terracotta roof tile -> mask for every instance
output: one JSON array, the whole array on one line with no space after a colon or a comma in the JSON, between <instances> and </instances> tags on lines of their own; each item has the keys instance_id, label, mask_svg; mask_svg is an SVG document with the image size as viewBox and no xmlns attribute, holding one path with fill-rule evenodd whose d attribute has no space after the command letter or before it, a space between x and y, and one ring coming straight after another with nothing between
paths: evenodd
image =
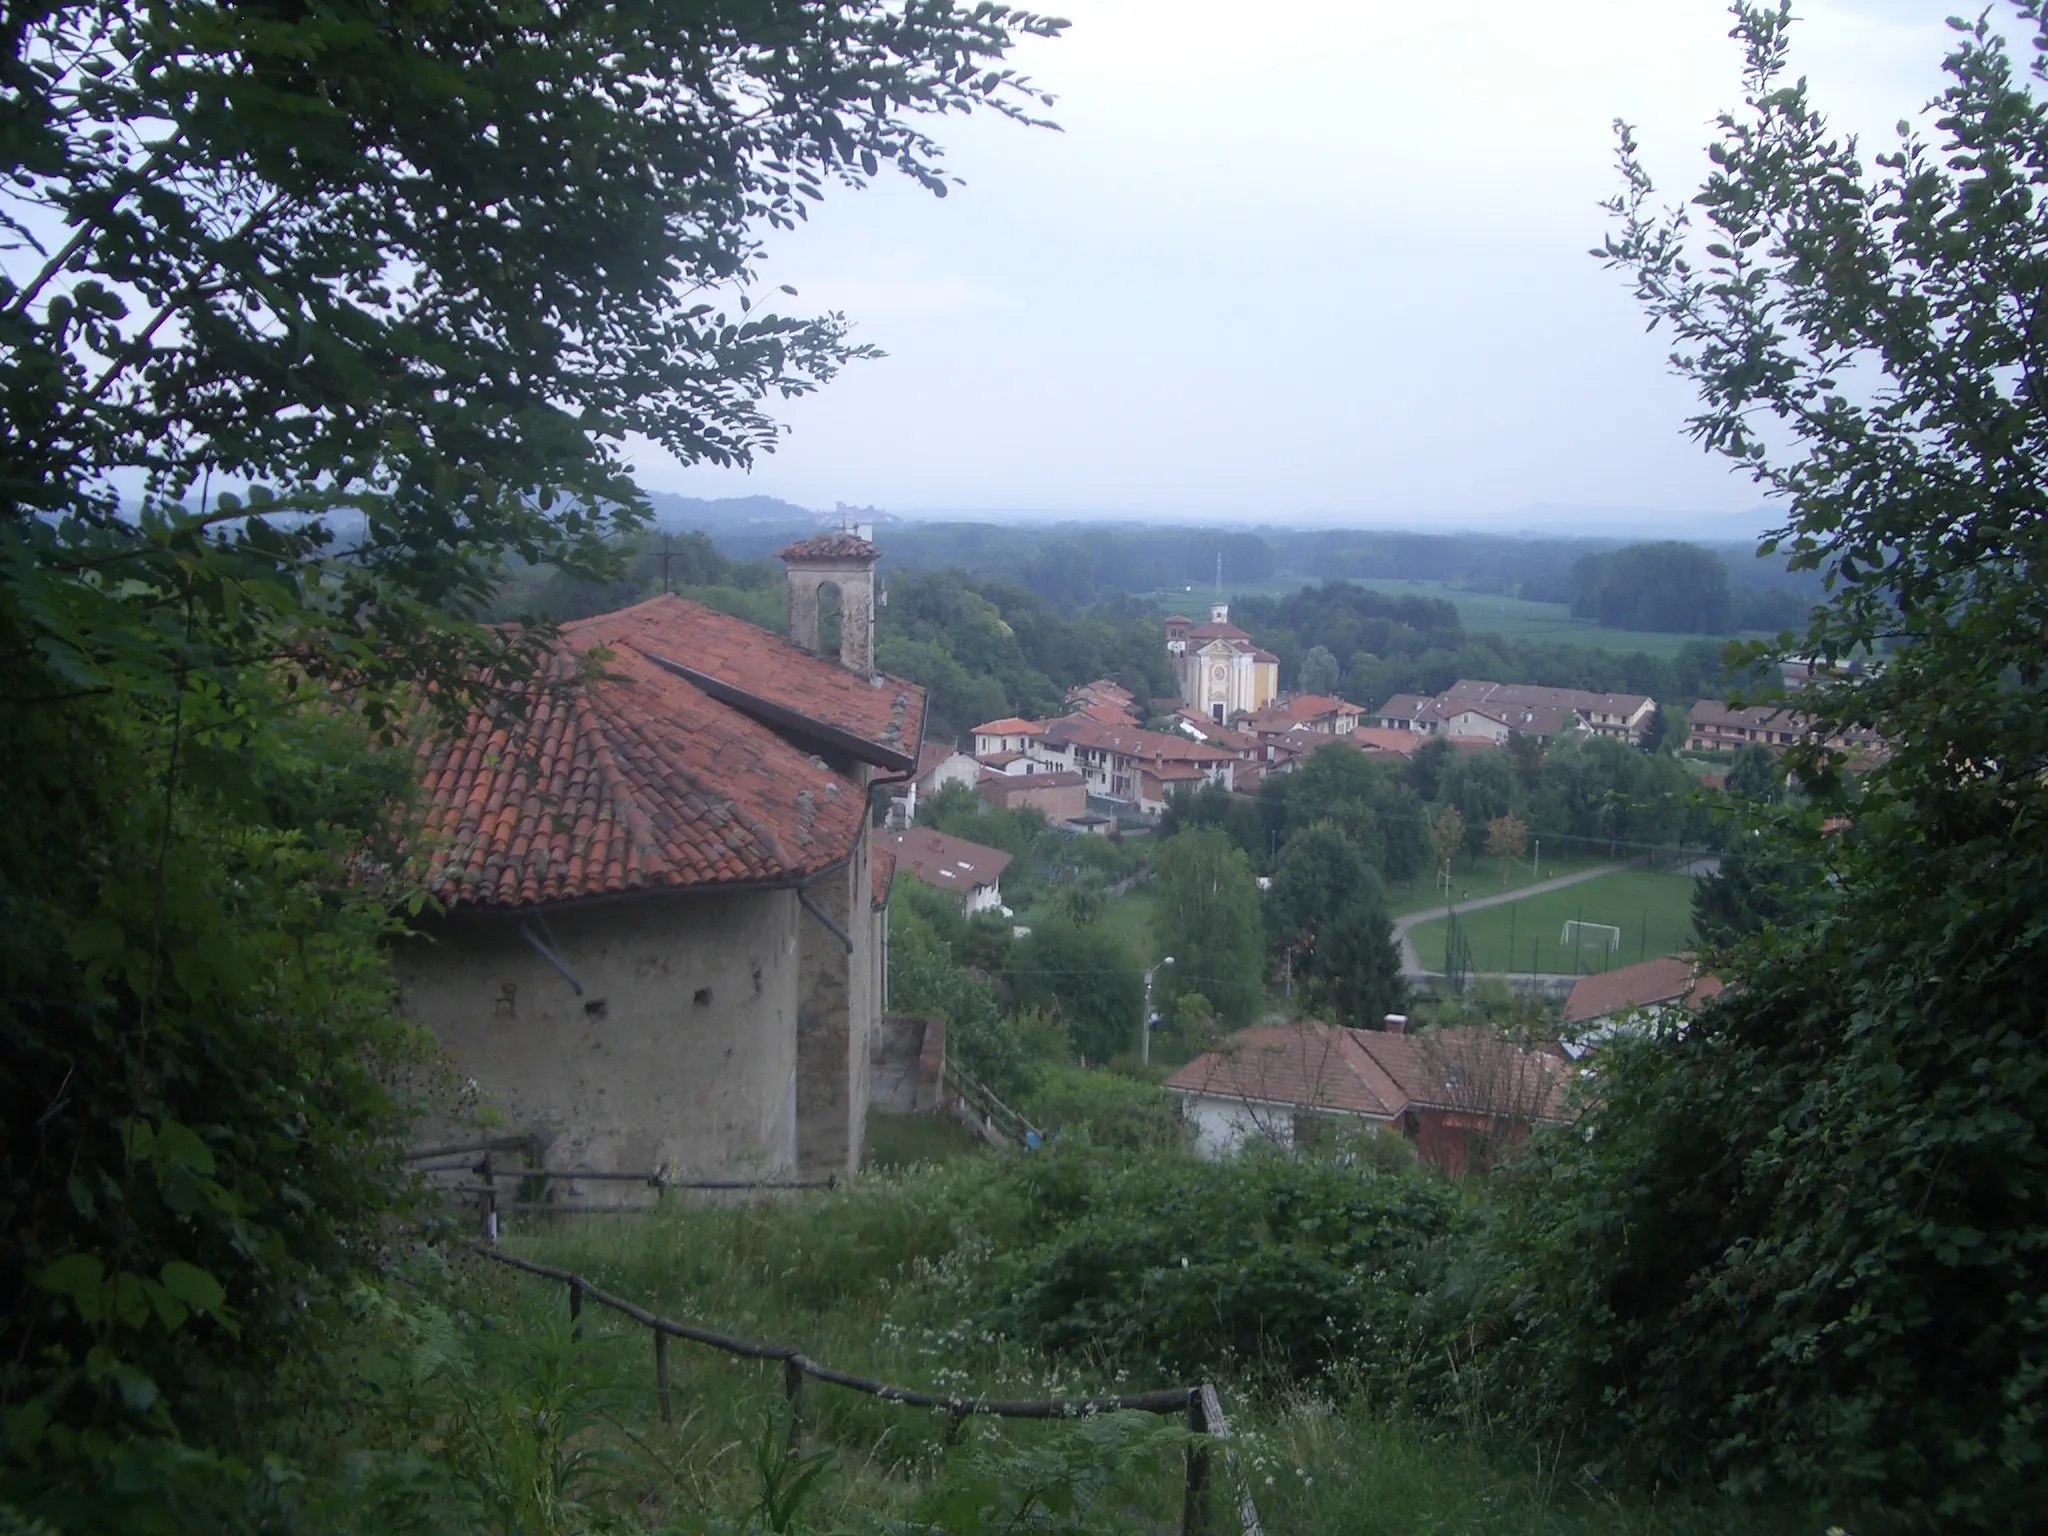
<instances>
[{"instance_id":1,"label":"terracotta roof tile","mask_svg":"<svg viewBox=\"0 0 2048 1536\"><path fill-rule=\"evenodd\" d=\"M984 723L973 728L973 735L1042 735L1044 724L1022 719L1018 717L1005 718Z\"/></svg>"},{"instance_id":2,"label":"terracotta roof tile","mask_svg":"<svg viewBox=\"0 0 2048 1536\"><path fill-rule=\"evenodd\" d=\"M1487 1030L1452 1027L1418 1034L1360 1030L1348 1032L1397 1085L1406 1106L1478 1113L1509 1113L1516 1118L1565 1119L1572 1071L1568 1062L1547 1052L1523 1049Z\"/></svg>"},{"instance_id":3,"label":"terracotta roof tile","mask_svg":"<svg viewBox=\"0 0 2048 1536\"><path fill-rule=\"evenodd\" d=\"M771 716L823 726L842 747L883 767L901 771L913 768L924 730L925 693L919 686L880 674L867 678L830 660L813 655L756 626L673 595L664 595L616 612L566 624L561 632L582 650L601 643L616 651L629 647L658 662L697 675L689 679L740 708L754 707L764 719Z\"/></svg>"},{"instance_id":4,"label":"terracotta roof tile","mask_svg":"<svg viewBox=\"0 0 2048 1536\"><path fill-rule=\"evenodd\" d=\"M419 765L425 812L422 843L430 890L450 906L518 907L601 895L790 878L814 873L850 855L864 827L865 798L859 786L759 723L627 649L618 650L599 681L587 679L584 660L565 643L527 694L528 709L504 720L474 715L463 734L424 747Z\"/></svg>"},{"instance_id":5,"label":"terracotta roof tile","mask_svg":"<svg viewBox=\"0 0 2048 1536\"><path fill-rule=\"evenodd\" d=\"M897 855L892 849L879 848L874 851L871 864L872 905L875 910L881 910L888 905L896 871Z\"/></svg>"},{"instance_id":6,"label":"terracotta roof tile","mask_svg":"<svg viewBox=\"0 0 2048 1536\"><path fill-rule=\"evenodd\" d=\"M1196 1058L1170 1076L1164 1085L1170 1089L1213 1097L1349 1112L1383 1120L1397 1119L1406 1101L1389 1076L1352 1038L1352 1032L1315 1022L1246 1030L1231 1036L1222 1049Z\"/></svg>"},{"instance_id":7,"label":"terracotta roof tile","mask_svg":"<svg viewBox=\"0 0 2048 1536\"><path fill-rule=\"evenodd\" d=\"M1010 853L920 827L893 834L886 842L898 865L926 884L964 894L972 887L994 884L1012 861Z\"/></svg>"},{"instance_id":8,"label":"terracotta roof tile","mask_svg":"<svg viewBox=\"0 0 2048 1536\"><path fill-rule=\"evenodd\" d=\"M832 530L792 544L778 551L778 558L789 561L841 560L869 563L879 560L882 551L874 544L850 532Z\"/></svg>"},{"instance_id":9,"label":"terracotta roof tile","mask_svg":"<svg viewBox=\"0 0 2048 1536\"><path fill-rule=\"evenodd\" d=\"M1691 1007L1710 999L1723 991L1723 984L1712 974L1701 976L1694 960L1669 956L1581 978L1572 989L1562 1016L1567 1024L1581 1023L1641 1007L1677 1001Z\"/></svg>"}]
</instances>

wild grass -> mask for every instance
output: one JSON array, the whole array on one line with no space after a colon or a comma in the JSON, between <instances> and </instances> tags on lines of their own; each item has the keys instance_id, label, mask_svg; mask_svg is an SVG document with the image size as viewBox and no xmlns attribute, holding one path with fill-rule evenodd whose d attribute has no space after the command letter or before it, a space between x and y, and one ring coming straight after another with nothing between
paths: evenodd
<instances>
[{"instance_id":1,"label":"wild grass","mask_svg":"<svg viewBox=\"0 0 2048 1536\"><path fill-rule=\"evenodd\" d=\"M673 1423L660 1422L649 1334L615 1315L586 1304L581 1341L571 1341L563 1287L470 1256L441 1288L418 1291L385 1329L412 1342L385 1351L412 1406L406 1466L444 1473L430 1498L398 1477L362 1487L344 1529L581 1532L795 1530L821 1533L1174 1530L1180 1508L1182 1431L1140 1415L1050 1424L969 1420L953 1440L948 1417L810 1383L792 1444L779 1367L676 1341L669 1346ZM1052 1358L989 1327L991 1275L1034 1234L1021 1229L1001 1157L866 1175L841 1190L714 1206L671 1203L647 1218L518 1218L506 1229L505 1250L573 1271L660 1314L758 1340L789 1344L834 1367L898 1384L966 1396L1039 1397L1175 1386L1165 1374L1078 1355ZM1218 1384L1233 1427L1233 1460L1218 1485L1218 1530L1229 1533L1237 1492L1250 1492L1268 1531L1298 1536L1452 1533L1501 1536L1820 1536L1823 1523L1712 1498L1656 1498L1583 1486L1562 1471L1554 1451L1521 1445L1494 1425L1483 1433L1401 1420L1362 1381L1276 1384L1250 1368Z\"/></svg>"}]
</instances>

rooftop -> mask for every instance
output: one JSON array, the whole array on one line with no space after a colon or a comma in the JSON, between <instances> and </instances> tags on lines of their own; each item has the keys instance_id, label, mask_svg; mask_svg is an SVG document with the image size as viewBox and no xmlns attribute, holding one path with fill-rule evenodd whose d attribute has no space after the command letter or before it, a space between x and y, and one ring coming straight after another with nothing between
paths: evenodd
<instances>
[{"instance_id":1,"label":"rooftop","mask_svg":"<svg viewBox=\"0 0 2048 1536\"><path fill-rule=\"evenodd\" d=\"M789 545L776 552L783 561L837 561L872 563L880 559L881 551L875 544L850 532L832 530Z\"/></svg>"},{"instance_id":2,"label":"rooftop","mask_svg":"<svg viewBox=\"0 0 2048 1536\"><path fill-rule=\"evenodd\" d=\"M926 884L959 892L994 884L1012 860L1011 854L925 828L915 828L889 836L884 842L899 870L907 870Z\"/></svg>"},{"instance_id":3,"label":"rooftop","mask_svg":"<svg viewBox=\"0 0 2048 1536\"><path fill-rule=\"evenodd\" d=\"M802 649L754 625L676 596L663 595L619 611L565 624L561 634L581 652L603 645L617 652L632 649L710 695L776 728L789 730L899 773L913 768L923 735L925 694L917 685L880 674L865 676Z\"/></svg>"},{"instance_id":4,"label":"rooftop","mask_svg":"<svg viewBox=\"0 0 2048 1536\"><path fill-rule=\"evenodd\" d=\"M1582 978L1573 986L1562 1017L1567 1024L1583 1023L1638 1008L1670 1003L1697 1006L1723 991L1721 980L1710 974L1700 975L1696 961L1678 956L1656 959Z\"/></svg>"},{"instance_id":5,"label":"rooftop","mask_svg":"<svg viewBox=\"0 0 2048 1536\"><path fill-rule=\"evenodd\" d=\"M816 873L853 852L865 818L866 799L859 785L748 714L716 699L627 646L619 648L596 681L588 676L586 658L565 641L533 683L518 686L504 708L473 714L460 735L426 745L418 761L424 813L420 839L431 891L451 907L520 907L606 895L795 879Z\"/></svg>"}]
</instances>

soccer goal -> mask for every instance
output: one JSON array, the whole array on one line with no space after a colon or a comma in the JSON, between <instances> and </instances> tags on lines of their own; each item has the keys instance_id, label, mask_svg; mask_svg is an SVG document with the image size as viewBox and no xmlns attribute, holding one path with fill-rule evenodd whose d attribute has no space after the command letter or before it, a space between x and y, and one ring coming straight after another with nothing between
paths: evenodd
<instances>
[{"instance_id":1,"label":"soccer goal","mask_svg":"<svg viewBox=\"0 0 2048 1536\"><path fill-rule=\"evenodd\" d=\"M1603 948L1609 952L1618 952L1621 946L1621 930L1620 926L1577 920L1567 920L1564 924L1560 942L1568 948L1576 946L1581 952L1590 944L1597 949Z\"/></svg>"}]
</instances>

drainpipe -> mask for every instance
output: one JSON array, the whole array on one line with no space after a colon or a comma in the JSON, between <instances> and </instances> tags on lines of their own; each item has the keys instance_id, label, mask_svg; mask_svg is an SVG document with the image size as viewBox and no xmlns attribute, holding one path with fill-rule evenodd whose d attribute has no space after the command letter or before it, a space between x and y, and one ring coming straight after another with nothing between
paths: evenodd
<instances>
[{"instance_id":1,"label":"drainpipe","mask_svg":"<svg viewBox=\"0 0 2048 1536\"><path fill-rule=\"evenodd\" d=\"M849 934L843 929L811 899L807 885L796 887L799 903L842 944L847 954L852 955L857 947Z\"/></svg>"},{"instance_id":2,"label":"drainpipe","mask_svg":"<svg viewBox=\"0 0 2048 1536\"><path fill-rule=\"evenodd\" d=\"M521 919L518 925L518 931L524 940L555 970L570 984L575 995L581 996L584 990L580 982L560 957L529 926L526 920ZM545 920L541 918L542 928L546 928ZM553 938L550 930L548 938Z\"/></svg>"}]
</instances>

